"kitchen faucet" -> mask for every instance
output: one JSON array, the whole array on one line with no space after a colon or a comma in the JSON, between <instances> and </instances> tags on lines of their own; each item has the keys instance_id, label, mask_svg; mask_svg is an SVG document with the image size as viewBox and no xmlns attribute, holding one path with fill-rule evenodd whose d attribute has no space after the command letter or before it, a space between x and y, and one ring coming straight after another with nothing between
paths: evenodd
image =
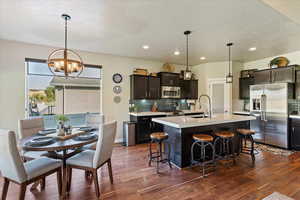
<instances>
[{"instance_id":1,"label":"kitchen faucet","mask_svg":"<svg viewBox=\"0 0 300 200\"><path fill-rule=\"evenodd\" d=\"M198 100L199 104L199 108L201 109L201 98L203 97L207 97L208 98L209 106L209 112L208 110L209 114L209 118L212 118L212 112L211 101L211 97L210 99L209 95L203 94L199 96Z\"/></svg>"}]
</instances>

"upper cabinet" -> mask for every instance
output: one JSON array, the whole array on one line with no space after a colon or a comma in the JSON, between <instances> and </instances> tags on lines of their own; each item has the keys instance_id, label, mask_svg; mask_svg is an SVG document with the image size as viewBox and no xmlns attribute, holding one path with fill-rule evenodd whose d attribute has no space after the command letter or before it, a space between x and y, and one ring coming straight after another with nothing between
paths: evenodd
<instances>
[{"instance_id":1,"label":"upper cabinet","mask_svg":"<svg viewBox=\"0 0 300 200\"><path fill-rule=\"evenodd\" d=\"M299 70L299 66L295 65L291 66L279 68L268 69L256 71L254 73L255 80L255 84L259 84L278 83L295 83L296 81L296 71Z\"/></svg>"},{"instance_id":2,"label":"upper cabinet","mask_svg":"<svg viewBox=\"0 0 300 200\"><path fill-rule=\"evenodd\" d=\"M255 71L254 74L255 80L255 84L267 84L271 82L271 72L268 68L267 70L263 70Z\"/></svg>"},{"instance_id":3,"label":"upper cabinet","mask_svg":"<svg viewBox=\"0 0 300 200\"><path fill-rule=\"evenodd\" d=\"M249 99L250 97L250 85L253 85L254 83L254 79L253 77L250 77L246 78L240 78L239 81L239 98L242 99Z\"/></svg>"},{"instance_id":4,"label":"upper cabinet","mask_svg":"<svg viewBox=\"0 0 300 200\"><path fill-rule=\"evenodd\" d=\"M180 80L181 94L181 98L184 99L198 99L198 80Z\"/></svg>"},{"instance_id":5,"label":"upper cabinet","mask_svg":"<svg viewBox=\"0 0 300 200\"><path fill-rule=\"evenodd\" d=\"M296 76L295 72L295 68L293 67L286 67L284 68L280 68L272 69L272 75L271 73L272 82L275 83L295 83L295 76Z\"/></svg>"},{"instance_id":6,"label":"upper cabinet","mask_svg":"<svg viewBox=\"0 0 300 200\"><path fill-rule=\"evenodd\" d=\"M157 74L160 78L161 82L161 86L168 86L179 87L179 77L181 76L177 73L165 72L161 72Z\"/></svg>"},{"instance_id":7,"label":"upper cabinet","mask_svg":"<svg viewBox=\"0 0 300 200\"><path fill-rule=\"evenodd\" d=\"M130 96L132 100L137 99L161 99L161 86L180 87L181 94L180 98L185 99L198 99L198 80L179 80L179 74L165 72L161 72L158 77L142 75L130 75Z\"/></svg>"},{"instance_id":8,"label":"upper cabinet","mask_svg":"<svg viewBox=\"0 0 300 200\"><path fill-rule=\"evenodd\" d=\"M139 75L132 75L131 74L130 79L131 99L159 99L160 97L160 78L158 77L147 76Z\"/></svg>"},{"instance_id":9,"label":"upper cabinet","mask_svg":"<svg viewBox=\"0 0 300 200\"><path fill-rule=\"evenodd\" d=\"M160 82L160 78L158 77L153 77L149 76L148 79L148 99L159 99L161 96Z\"/></svg>"}]
</instances>

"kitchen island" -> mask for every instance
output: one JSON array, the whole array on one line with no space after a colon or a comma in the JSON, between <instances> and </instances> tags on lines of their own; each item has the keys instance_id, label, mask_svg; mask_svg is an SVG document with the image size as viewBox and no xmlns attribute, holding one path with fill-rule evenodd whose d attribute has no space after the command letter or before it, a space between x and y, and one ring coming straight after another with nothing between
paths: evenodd
<instances>
[{"instance_id":1,"label":"kitchen island","mask_svg":"<svg viewBox=\"0 0 300 200\"><path fill-rule=\"evenodd\" d=\"M255 118L251 116L243 116L227 114L219 114L212 116L212 118L205 118L201 115L189 116L165 117L159 118L153 118L152 121L163 125L164 132L166 132L169 136L168 141L171 145L171 158L172 163L181 168L190 166L191 151L190 150L193 142L192 135L201 133L206 134L214 135L215 132L225 130L235 132L239 128L244 128L249 129L250 125L250 120L255 120ZM234 139L235 152L239 152L239 138L236 136Z\"/></svg>"}]
</instances>

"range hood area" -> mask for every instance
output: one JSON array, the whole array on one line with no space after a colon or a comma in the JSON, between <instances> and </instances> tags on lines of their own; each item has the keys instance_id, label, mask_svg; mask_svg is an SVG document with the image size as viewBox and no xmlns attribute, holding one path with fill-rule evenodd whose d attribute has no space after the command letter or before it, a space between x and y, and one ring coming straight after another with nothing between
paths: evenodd
<instances>
[{"instance_id":1,"label":"range hood area","mask_svg":"<svg viewBox=\"0 0 300 200\"><path fill-rule=\"evenodd\" d=\"M198 80L182 80L181 74L177 73L169 72L159 72L156 76L140 75L134 74L130 76L130 94L131 100L142 100L147 99L151 100L166 99L188 99L192 100L198 99Z\"/></svg>"}]
</instances>

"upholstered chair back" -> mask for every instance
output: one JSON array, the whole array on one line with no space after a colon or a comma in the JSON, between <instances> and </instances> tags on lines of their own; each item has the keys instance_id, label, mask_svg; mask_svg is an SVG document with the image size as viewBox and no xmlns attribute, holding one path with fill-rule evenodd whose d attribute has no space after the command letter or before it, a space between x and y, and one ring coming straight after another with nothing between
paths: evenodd
<instances>
[{"instance_id":1,"label":"upholstered chair back","mask_svg":"<svg viewBox=\"0 0 300 200\"><path fill-rule=\"evenodd\" d=\"M26 137L32 136L33 135L44 129L44 122L43 118L31 118L33 119L29 119L19 120L19 138L22 139Z\"/></svg>"},{"instance_id":2,"label":"upholstered chair back","mask_svg":"<svg viewBox=\"0 0 300 200\"><path fill-rule=\"evenodd\" d=\"M17 147L16 136L14 132L8 130L0 129L0 170L3 176L20 183L26 181L27 177L27 175L24 167L23 162L19 154Z\"/></svg>"},{"instance_id":3,"label":"upholstered chair back","mask_svg":"<svg viewBox=\"0 0 300 200\"><path fill-rule=\"evenodd\" d=\"M117 126L117 122L115 121L114 121L100 125L99 130L99 136L98 141L96 145L96 150L94 155L93 164L93 168L97 168L98 167L110 158L111 158L113 147L114 142L116 134Z\"/></svg>"},{"instance_id":4,"label":"upholstered chair back","mask_svg":"<svg viewBox=\"0 0 300 200\"><path fill-rule=\"evenodd\" d=\"M102 114L87 114L86 119L86 126L92 127L93 128L97 128L102 124L104 123L104 115Z\"/></svg>"}]
</instances>

